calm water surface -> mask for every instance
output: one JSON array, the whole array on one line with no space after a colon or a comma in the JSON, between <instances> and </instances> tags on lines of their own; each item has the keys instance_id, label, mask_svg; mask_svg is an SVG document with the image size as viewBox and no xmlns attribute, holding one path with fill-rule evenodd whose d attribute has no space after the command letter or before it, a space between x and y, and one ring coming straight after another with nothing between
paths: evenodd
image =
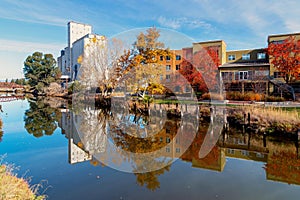
<instances>
[{"instance_id":1,"label":"calm water surface","mask_svg":"<svg viewBox=\"0 0 300 200\"><path fill-rule=\"evenodd\" d=\"M31 184L43 183L40 192L46 194L49 199L88 199L232 199L300 199L300 160L298 160L298 143L294 141L284 141L274 138L264 138L249 134L228 133L220 136L219 140L206 157L200 159L198 153L205 136L205 131L197 134L193 143L184 153L178 148L166 149L166 154L182 154L178 160L158 171L145 173L128 173L113 169L99 162L99 154L91 155L87 150L98 150L103 147L97 148L83 139L80 141L66 120L70 119L70 112L65 109L50 108L46 103L30 103L26 100L11 101L2 103L3 111L0 115L3 121L3 128L4 134L0 143L0 155L6 154L3 163L13 163L19 167L17 174L31 179ZM165 141L165 135L173 129L169 127L158 139ZM130 149L130 144L125 147ZM125 148L122 144L119 148ZM120 138L124 140L129 138ZM109 139L116 142L117 140Z\"/></svg>"}]
</instances>

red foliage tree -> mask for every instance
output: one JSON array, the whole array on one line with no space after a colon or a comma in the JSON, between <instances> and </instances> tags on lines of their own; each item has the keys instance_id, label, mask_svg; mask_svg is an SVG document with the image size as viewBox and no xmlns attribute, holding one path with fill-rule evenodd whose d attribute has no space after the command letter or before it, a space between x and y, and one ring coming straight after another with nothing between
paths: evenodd
<instances>
[{"instance_id":1,"label":"red foliage tree","mask_svg":"<svg viewBox=\"0 0 300 200\"><path fill-rule=\"evenodd\" d=\"M281 72L286 83L290 83L293 80L297 80L300 72L300 40L296 40L294 36L290 36L281 43L272 43L268 45L267 51L272 65L280 72Z\"/></svg>"},{"instance_id":2,"label":"red foliage tree","mask_svg":"<svg viewBox=\"0 0 300 200\"><path fill-rule=\"evenodd\" d=\"M218 48L214 47L210 47L208 48L204 48L197 52L193 54L192 61L185 60L182 62L182 66L180 70L180 72L186 79L191 85L192 87L198 91L205 92L211 91L215 90L218 85L217 72L218 74L218 67L220 63L218 52Z\"/></svg>"}]
</instances>

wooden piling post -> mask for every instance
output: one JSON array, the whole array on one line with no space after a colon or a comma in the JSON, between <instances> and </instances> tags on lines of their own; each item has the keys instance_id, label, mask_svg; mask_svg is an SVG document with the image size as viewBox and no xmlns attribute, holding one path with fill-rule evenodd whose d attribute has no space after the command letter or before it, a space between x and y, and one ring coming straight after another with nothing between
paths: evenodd
<instances>
[{"instance_id":1,"label":"wooden piling post","mask_svg":"<svg viewBox=\"0 0 300 200\"><path fill-rule=\"evenodd\" d=\"M250 113L248 111L248 126L250 126Z\"/></svg>"},{"instance_id":2,"label":"wooden piling post","mask_svg":"<svg viewBox=\"0 0 300 200\"><path fill-rule=\"evenodd\" d=\"M263 147L266 148L266 132L264 132L263 135Z\"/></svg>"}]
</instances>

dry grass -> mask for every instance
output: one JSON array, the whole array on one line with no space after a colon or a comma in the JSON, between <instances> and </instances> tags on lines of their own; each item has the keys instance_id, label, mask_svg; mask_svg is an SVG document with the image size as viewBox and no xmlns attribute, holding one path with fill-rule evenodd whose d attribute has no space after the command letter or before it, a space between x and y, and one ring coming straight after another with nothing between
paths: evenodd
<instances>
[{"instance_id":1,"label":"dry grass","mask_svg":"<svg viewBox=\"0 0 300 200\"><path fill-rule=\"evenodd\" d=\"M40 200L45 199L45 196L38 196L34 193L36 189L30 187L28 183L25 179L21 178L19 178L14 174L12 172L12 167L10 166L4 165L0 165L0 199L11 200Z\"/></svg>"},{"instance_id":2,"label":"dry grass","mask_svg":"<svg viewBox=\"0 0 300 200\"><path fill-rule=\"evenodd\" d=\"M300 125L300 118L299 114L297 110L289 110L291 111L282 108L274 107L264 107L250 106L246 106L242 109L247 113L250 113L252 119L257 119L259 122L264 123L274 124L275 123L287 124L296 125Z\"/></svg>"}]
</instances>

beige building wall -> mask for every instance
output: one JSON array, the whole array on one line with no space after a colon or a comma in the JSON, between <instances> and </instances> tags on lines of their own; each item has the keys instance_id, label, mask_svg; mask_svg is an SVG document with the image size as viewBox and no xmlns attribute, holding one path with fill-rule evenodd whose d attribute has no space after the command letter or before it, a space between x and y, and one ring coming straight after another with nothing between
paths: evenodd
<instances>
[{"instance_id":1,"label":"beige building wall","mask_svg":"<svg viewBox=\"0 0 300 200\"><path fill-rule=\"evenodd\" d=\"M218 49L219 58L220 62L221 65L225 63L226 63L226 43L222 40L217 40L215 41L211 41L203 42L193 43L193 54L194 54L204 48L209 47L217 47Z\"/></svg>"}]
</instances>

